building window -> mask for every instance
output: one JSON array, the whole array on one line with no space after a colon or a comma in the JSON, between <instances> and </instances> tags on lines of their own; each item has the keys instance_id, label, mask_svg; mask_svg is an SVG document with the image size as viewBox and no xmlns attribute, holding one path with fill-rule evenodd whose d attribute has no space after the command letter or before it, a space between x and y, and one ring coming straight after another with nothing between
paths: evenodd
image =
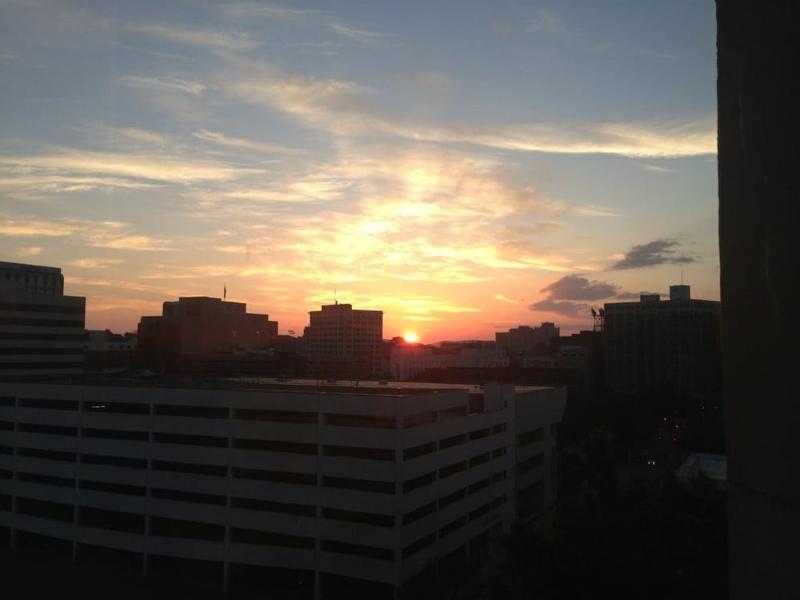
<instances>
[{"instance_id":1,"label":"building window","mask_svg":"<svg viewBox=\"0 0 800 600\"><path fill-rule=\"evenodd\" d=\"M469 437L470 441L472 441L486 437L491 435L491 428L482 428L484 429L475 430L469 433Z\"/></svg>"},{"instance_id":2,"label":"building window","mask_svg":"<svg viewBox=\"0 0 800 600\"><path fill-rule=\"evenodd\" d=\"M231 541L235 543L263 546L269 546L291 548L314 548L315 542L313 538L272 532L233 527L231 530Z\"/></svg>"},{"instance_id":3,"label":"building window","mask_svg":"<svg viewBox=\"0 0 800 600\"><path fill-rule=\"evenodd\" d=\"M331 540L322 540L321 547L323 551L345 554L385 561L394 561L395 555L394 550L390 549L347 543Z\"/></svg>"},{"instance_id":4,"label":"building window","mask_svg":"<svg viewBox=\"0 0 800 600\"><path fill-rule=\"evenodd\" d=\"M346 489L370 492L386 494L395 494L395 488L394 482L379 481L351 478L333 477L323 476L323 486L333 488Z\"/></svg>"},{"instance_id":5,"label":"building window","mask_svg":"<svg viewBox=\"0 0 800 600\"><path fill-rule=\"evenodd\" d=\"M234 409L234 418L242 420L276 422L303 423L317 423L317 413L313 412L289 411L272 410L250 409L241 409Z\"/></svg>"},{"instance_id":6,"label":"building window","mask_svg":"<svg viewBox=\"0 0 800 600\"><path fill-rule=\"evenodd\" d=\"M340 414L324 413L324 423L327 425L353 427L395 429L395 417L386 417L363 415Z\"/></svg>"},{"instance_id":7,"label":"building window","mask_svg":"<svg viewBox=\"0 0 800 600\"><path fill-rule=\"evenodd\" d=\"M153 460L153 469L155 470L212 476L223 477L227 476L227 467L218 465L213 465L189 463L173 461L157 460Z\"/></svg>"},{"instance_id":8,"label":"building window","mask_svg":"<svg viewBox=\"0 0 800 600\"><path fill-rule=\"evenodd\" d=\"M21 481L61 487L73 488L75 484L75 480L70 478L57 477L33 473L23 472L18 471L16 475L16 480Z\"/></svg>"},{"instance_id":9,"label":"building window","mask_svg":"<svg viewBox=\"0 0 800 600\"><path fill-rule=\"evenodd\" d=\"M322 508L322 516L327 519L334 520L385 527L394 527L394 516L381 514L346 510L330 508Z\"/></svg>"},{"instance_id":10,"label":"building window","mask_svg":"<svg viewBox=\"0 0 800 600\"><path fill-rule=\"evenodd\" d=\"M54 410L63 410L74 411L78 409L78 402L71 400L43 399L35 398L19 398L19 406L23 408L30 408Z\"/></svg>"},{"instance_id":11,"label":"building window","mask_svg":"<svg viewBox=\"0 0 800 600\"><path fill-rule=\"evenodd\" d=\"M439 411L439 422L445 421L456 418L467 417L467 406L458 406L445 409Z\"/></svg>"},{"instance_id":12,"label":"building window","mask_svg":"<svg viewBox=\"0 0 800 600\"><path fill-rule=\"evenodd\" d=\"M119 440L148 441L148 432L104 429L90 428L84 428L81 432L83 437L90 438L97 438Z\"/></svg>"},{"instance_id":13,"label":"building window","mask_svg":"<svg viewBox=\"0 0 800 600\"><path fill-rule=\"evenodd\" d=\"M143 534L145 529L145 519L144 515L81 506L78 510L79 524L90 527L133 533Z\"/></svg>"},{"instance_id":14,"label":"building window","mask_svg":"<svg viewBox=\"0 0 800 600\"><path fill-rule=\"evenodd\" d=\"M203 418L226 419L228 415L228 409L224 407L202 406L176 405L155 405L155 414L162 416L171 416L186 417Z\"/></svg>"},{"instance_id":15,"label":"building window","mask_svg":"<svg viewBox=\"0 0 800 600\"><path fill-rule=\"evenodd\" d=\"M240 449L286 453L299 454L308 454L313 455L317 454L317 445L309 443L291 442L255 439L238 438L234 440L234 448Z\"/></svg>"},{"instance_id":16,"label":"building window","mask_svg":"<svg viewBox=\"0 0 800 600\"><path fill-rule=\"evenodd\" d=\"M414 522L436 512L437 508L437 502L432 502L421 506L403 515L403 526Z\"/></svg>"},{"instance_id":17,"label":"building window","mask_svg":"<svg viewBox=\"0 0 800 600\"><path fill-rule=\"evenodd\" d=\"M539 453L517 463L517 474L520 475L527 473L536 468L543 465L544 459L544 453Z\"/></svg>"},{"instance_id":18,"label":"building window","mask_svg":"<svg viewBox=\"0 0 800 600\"><path fill-rule=\"evenodd\" d=\"M443 527L439 531L439 538L441 539L463 527L468 521L467 516L463 516L449 523Z\"/></svg>"},{"instance_id":19,"label":"building window","mask_svg":"<svg viewBox=\"0 0 800 600\"><path fill-rule=\"evenodd\" d=\"M270 501L258 499L235 497L231 499L231 506L235 508L265 512L313 517L316 515L316 506L299 504Z\"/></svg>"},{"instance_id":20,"label":"building window","mask_svg":"<svg viewBox=\"0 0 800 600\"><path fill-rule=\"evenodd\" d=\"M18 432L53 435L70 436L75 436L77 433L77 428L71 427L26 423L18 423Z\"/></svg>"},{"instance_id":21,"label":"building window","mask_svg":"<svg viewBox=\"0 0 800 600\"><path fill-rule=\"evenodd\" d=\"M83 401L82 406L83 412L110 414L149 414L150 410L149 404L125 403L97 401Z\"/></svg>"},{"instance_id":22,"label":"building window","mask_svg":"<svg viewBox=\"0 0 800 600\"><path fill-rule=\"evenodd\" d=\"M405 416L403 419L403 428L406 429L422 426L436 422L436 411L427 411Z\"/></svg>"},{"instance_id":23,"label":"building window","mask_svg":"<svg viewBox=\"0 0 800 600\"><path fill-rule=\"evenodd\" d=\"M76 454L72 452L67 452L17 447L17 454L18 456L60 461L71 462L75 462L76 458Z\"/></svg>"},{"instance_id":24,"label":"building window","mask_svg":"<svg viewBox=\"0 0 800 600\"><path fill-rule=\"evenodd\" d=\"M436 442L427 443L404 449L403 452L403 461L410 460L414 458L432 453L436 451Z\"/></svg>"},{"instance_id":25,"label":"building window","mask_svg":"<svg viewBox=\"0 0 800 600\"><path fill-rule=\"evenodd\" d=\"M183 491L159 488L152 488L151 493L152 497L162 499L185 502L223 506L226 506L226 497L218 495Z\"/></svg>"},{"instance_id":26,"label":"building window","mask_svg":"<svg viewBox=\"0 0 800 600\"><path fill-rule=\"evenodd\" d=\"M464 470L467 468L468 463L465 459L465 461L461 461L439 469L439 478L444 479Z\"/></svg>"},{"instance_id":27,"label":"building window","mask_svg":"<svg viewBox=\"0 0 800 600\"><path fill-rule=\"evenodd\" d=\"M436 540L436 533L432 533L424 537L405 547L402 552L403 560L410 557L427 547L433 544Z\"/></svg>"},{"instance_id":28,"label":"building window","mask_svg":"<svg viewBox=\"0 0 800 600\"><path fill-rule=\"evenodd\" d=\"M430 472L403 482L403 492L406 493L435 482L437 473L435 470Z\"/></svg>"},{"instance_id":29,"label":"building window","mask_svg":"<svg viewBox=\"0 0 800 600\"><path fill-rule=\"evenodd\" d=\"M160 517L151 517L151 534L155 536L212 541L224 541L225 526L206 523L201 523L185 520Z\"/></svg>"},{"instance_id":30,"label":"building window","mask_svg":"<svg viewBox=\"0 0 800 600\"><path fill-rule=\"evenodd\" d=\"M316 485L316 474L299 473L279 471L245 468L233 468L233 477L240 479L247 479L272 482L305 485Z\"/></svg>"},{"instance_id":31,"label":"building window","mask_svg":"<svg viewBox=\"0 0 800 600\"><path fill-rule=\"evenodd\" d=\"M467 434L459 434L450 437L441 439L439 442L439 451L456 446L467 442Z\"/></svg>"},{"instance_id":32,"label":"building window","mask_svg":"<svg viewBox=\"0 0 800 600\"><path fill-rule=\"evenodd\" d=\"M79 485L82 490L102 492L134 496L146 496L146 488L142 486L138 486L114 483L84 480L80 480Z\"/></svg>"},{"instance_id":33,"label":"building window","mask_svg":"<svg viewBox=\"0 0 800 600\"><path fill-rule=\"evenodd\" d=\"M395 453L394 449L371 448L331 445L324 445L323 450L324 456L357 458L369 460L388 461L394 461L395 457Z\"/></svg>"},{"instance_id":34,"label":"building window","mask_svg":"<svg viewBox=\"0 0 800 600\"><path fill-rule=\"evenodd\" d=\"M106 466L142 469L147 469L147 460L145 459L104 455L88 454L80 454L80 463Z\"/></svg>"},{"instance_id":35,"label":"building window","mask_svg":"<svg viewBox=\"0 0 800 600\"><path fill-rule=\"evenodd\" d=\"M184 445L191 445L205 447L217 447L226 448L228 444L227 438L214 436L178 434L170 433L154 433L153 437L153 441L157 443L162 443Z\"/></svg>"},{"instance_id":36,"label":"building window","mask_svg":"<svg viewBox=\"0 0 800 600\"><path fill-rule=\"evenodd\" d=\"M541 428L527 432L518 434L517 439L517 446L522 447L541 441L543 438L543 434L544 430Z\"/></svg>"},{"instance_id":37,"label":"building window","mask_svg":"<svg viewBox=\"0 0 800 600\"><path fill-rule=\"evenodd\" d=\"M466 497L467 495L468 488L465 487L452 493L445 496L439 499L438 503L439 511L450 505Z\"/></svg>"},{"instance_id":38,"label":"building window","mask_svg":"<svg viewBox=\"0 0 800 600\"><path fill-rule=\"evenodd\" d=\"M17 513L23 514L51 520L55 520L65 522L73 522L73 505L22 497L17 497Z\"/></svg>"}]
</instances>

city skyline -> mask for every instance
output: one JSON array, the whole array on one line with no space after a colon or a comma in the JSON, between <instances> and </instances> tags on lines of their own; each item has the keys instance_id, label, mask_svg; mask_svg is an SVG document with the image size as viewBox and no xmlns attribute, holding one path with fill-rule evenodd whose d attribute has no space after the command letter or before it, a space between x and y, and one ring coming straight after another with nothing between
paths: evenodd
<instances>
[{"instance_id":1,"label":"city skyline","mask_svg":"<svg viewBox=\"0 0 800 600\"><path fill-rule=\"evenodd\" d=\"M457 338L485 338L518 325L554 321L570 332L589 326L588 306L638 297L640 291L661 292L684 277L699 298L718 299L714 4L580 3L420 4L413 12L386 4L173 3L167 8L148 3L3 2L0 52L5 118L0 125L0 252L6 261L62 266L68 295L87 296L87 328L132 331L141 315L159 315L162 302L184 296L226 296L280 322L280 332L301 331L309 311L334 301L385 311L385 338L414 330L423 342Z\"/></svg>"}]
</instances>

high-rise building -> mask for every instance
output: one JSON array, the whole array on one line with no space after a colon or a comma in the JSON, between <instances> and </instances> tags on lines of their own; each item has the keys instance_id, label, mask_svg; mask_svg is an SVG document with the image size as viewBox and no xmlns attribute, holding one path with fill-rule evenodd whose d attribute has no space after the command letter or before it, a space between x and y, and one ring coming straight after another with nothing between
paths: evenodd
<instances>
[{"instance_id":1,"label":"high-rise building","mask_svg":"<svg viewBox=\"0 0 800 600\"><path fill-rule=\"evenodd\" d=\"M494 531L507 531L514 520L529 521L547 512L555 500L556 434L565 406L565 389L489 384L485 386L380 382L324 383L317 381L252 379L219 381L214 389L170 380L170 388L151 380L118 381L114 386L0 383L0 419L12 428L0 428L0 467L9 476L0 479L0 527L9 529L12 546L30 534L71 541L75 557L92 548L110 548L140 557L145 574L176 558L202 563L205 572L219 573L220 588L244 569L264 568L263 593L282 597L274 581L291 579L319 598L345 580L352 597L393 598L446 561L479 557Z\"/></svg>"},{"instance_id":2,"label":"high-rise building","mask_svg":"<svg viewBox=\"0 0 800 600\"><path fill-rule=\"evenodd\" d=\"M720 385L720 303L715 301L691 299L689 285L672 285L670 289L670 300L662 301L659 294L643 294L639 302L605 303L605 323L604 327L606 382L611 389L626 394L666 393L684 397L699 394L718 392Z\"/></svg>"},{"instance_id":3,"label":"high-rise building","mask_svg":"<svg viewBox=\"0 0 800 600\"><path fill-rule=\"evenodd\" d=\"M382 311L353 309L351 304L322 305L321 310L310 312L310 324L304 335L304 341L309 361L310 374L317 377L362 378L373 378L381 376L382 360L383 315Z\"/></svg>"},{"instance_id":4,"label":"high-rise building","mask_svg":"<svg viewBox=\"0 0 800 600\"><path fill-rule=\"evenodd\" d=\"M5 262L0 262L0 379L7 380L52 378L83 373L84 364L85 316L85 298L63 295L64 279L60 268Z\"/></svg>"},{"instance_id":5,"label":"high-rise building","mask_svg":"<svg viewBox=\"0 0 800 600\"><path fill-rule=\"evenodd\" d=\"M538 346L549 344L552 338L557 338L560 333L560 328L556 327L554 323L550 322L543 322L539 327L531 327L525 325L513 328L506 332L498 332L494 335L497 346L504 349L511 354L517 354L521 355L535 352Z\"/></svg>"},{"instance_id":6,"label":"high-rise building","mask_svg":"<svg viewBox=\"0 0 800 600\"><path fill-rule=\"evenodd\" d=\"M264 348L272 344L277 337L279 323L269 320L268 315L247 313L245 303L224 301L218 298L204 297L182 297L177 301L164 301L162 316L142 316L138 328L138 348L145 365L158 370L171 370L176 368L181 357Z\"/></svg>"}]
</instances>

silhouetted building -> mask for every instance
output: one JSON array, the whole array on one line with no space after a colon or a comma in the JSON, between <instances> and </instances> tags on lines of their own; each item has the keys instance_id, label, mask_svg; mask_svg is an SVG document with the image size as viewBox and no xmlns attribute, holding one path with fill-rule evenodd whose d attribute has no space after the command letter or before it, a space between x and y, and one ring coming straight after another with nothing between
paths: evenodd
<instances>
[{"instance_id":1,"label":"silhouetted building","mask_svg":"<svg viewBox=\"0 0 800 600\"><path fill-rule=\"evenodd\" d=\"M555 340L555 357L556 363L560 368L573 370L575 374L575 385L580 392L601 392L605 387L605 379L604 336L602 330L584 330L570 336L560 337Z\"/></svg>"},{"instance_id":2,"label":"silhouetted building","mask_svg":"<svg viewBox=\"0 0 800 600\"><path fill-rule=\"evenodd\" d=\"M277 337L278 322L268 320L268 315L247 313L245 303L231 302L209 297L182 297L177 301L164 302L162 316L142 316L138 328L138 348L144 364L149 368L160 370L176 370L181 359L189 355L195 356L224 352L232 352L262 349L270 346Z\"/></svg>"},{"instance_id":3,"label":"silhouetted building","mask_svg":"<svg viewBox=\"0 0 800 600\"><path fill-rule=\"evenodd\" d=\"M37 379L58 377L82 373L84 368L85 314L85 297L63 296L64 279L60 268L5 262L0 262L0 379Z\"/></svg>"},{"instance_id":4,"label":"silhouetted building","mask_svg":"<svg viewBox=\"0 0 800 600\"><path fill-rule=\"evenodd\" d=\"M689 286L670 286L670 299L663 302L658 294L643 294L639 302L605 303L605 352L606 382L613 391L634 395L657 393L682 397L718 391L720 387L720 302L690 299Z\"/></svg>"},{"instance_id":5,"label":"silhouetted building","mask_svg":"<svg viewBox=\"0 0 800 600\"><path fill-rule=\"evenodd\" d=\"M382 311L353 309L351 304L338 304L321 306L321 310L310 312L310 324L304 333L304 342L309 362L311 376L326 378L379 378L382 373L382 327L383 315Z\"/></svg>"},{"instance_id":6,"label":"silhouetted building","mask_svg":"<svg viewBox=\"0 0 800 600\"><path fill-rule=\"evenodd\" d=\"M506 351L495 347L479 348L461 348L454 350L418 345L398 345L391 350L390 359L390 373L392 379L403 381L412 379L423 372L435 369L460 368L497 368L509 366L509 359Z\"/></svg>"},{"instance_id":7,"label":"silhouetted building","mask_svg":"<svg viewBox=\"0 0 800 600\"><path fill-rule=\"evenodd\" d=\"M397 597L397 591L445 558L479 556L493 531L508 530L514 520L531 520L545 513L555 501L556 433L565 408L565 390L495 384L485 386L375 382L321 384L314 380L281 381L252 378L238 381L177 385L158 387L158 382L131 380L128 385L61 385L0 383L0 419L12 427L0 429L0 446L11 450L0 454L0 469L9 474L0 489L10 501L0 503L0 523L9 528L12 548L19 536L30 533L71 541L75 557L85 545L141 554L144 573L163 556L201 561L205 568L221 574L224 587L246 565L270 568L262 586L268 596L273 579L290 576L319 599L328 585L347 577L353 598ZM381 584L380 595L363 593L369 585Z\"/></svg>"},{"instance_id":8,"label":"silhouetted building","mask_svg":"<svg viewBox=\"0 0 800 600\"><path fill-rule=\"evenodd\" d=\"M122 372L131 370L137 346L137 337L134 333L116 334L107 329L105 330L87 330L85 344L85 371L90 372Z\"/></svg>"},{"instance_id":9,"label":"silhouetted building","mask_svg":"<svg viewBox=\"0 0 800 600\"><path fill-rule=\"evenodd\" d=\"M531 327L525 325L513 328L506 332L498 332L494 335L497 346L513 354L529 354L535 352L538 347L548 345L552 338L558 337L560 333L560 328L556 327L554 323L548 322L544 322L538 327Z\"/></svg>"}]
</instances>

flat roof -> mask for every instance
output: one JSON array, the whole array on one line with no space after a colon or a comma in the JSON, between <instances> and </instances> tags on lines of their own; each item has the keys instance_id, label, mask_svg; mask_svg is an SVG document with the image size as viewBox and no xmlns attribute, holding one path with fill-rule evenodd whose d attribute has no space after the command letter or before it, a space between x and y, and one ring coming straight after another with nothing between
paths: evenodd
<instances>
[{"instance_id":1,"label":"flat roof","mask_svg":"<svg viewBox=\"0 0 800 600\"><path fill-rule=\"evenodd\" d=\"M278 387L301 387L328 388L354 390L404 392L408 394L432 391L449 390L457 390L480 391L483 386L475 384L416 382L380 380L368 381L345 379L329 379L325 380L309 379L269 378L249 377L237 377L230 380L245 382L261 386ZM546 386L518 386L514 386L516 392L521 392L550 389Z\"/></svg>"},{"instance_id":2,"label":"flat roof","mask_svg":"<svg viewBox=\"0 0 800 600\"><path fill-rule=\"evenodd\" d=\"M393 396L407 396L439 391L460 390L479 392L483 387L475 384L413 382L380 380L368 381L345 379L310 379L251 377L214 377L210 378L148 375L112 376L86 374L81 376L72 376L64 380L53 379L41 384L79 385L187 389L211 389L236 391L281 390L295 392L339 393ZM526 386L514 386L516 394L553 388L549 386ZM17 382L21 383L39 383L37 382ZM7 381L10 385L16 382Z\"/></svg>"}]
</instances>

